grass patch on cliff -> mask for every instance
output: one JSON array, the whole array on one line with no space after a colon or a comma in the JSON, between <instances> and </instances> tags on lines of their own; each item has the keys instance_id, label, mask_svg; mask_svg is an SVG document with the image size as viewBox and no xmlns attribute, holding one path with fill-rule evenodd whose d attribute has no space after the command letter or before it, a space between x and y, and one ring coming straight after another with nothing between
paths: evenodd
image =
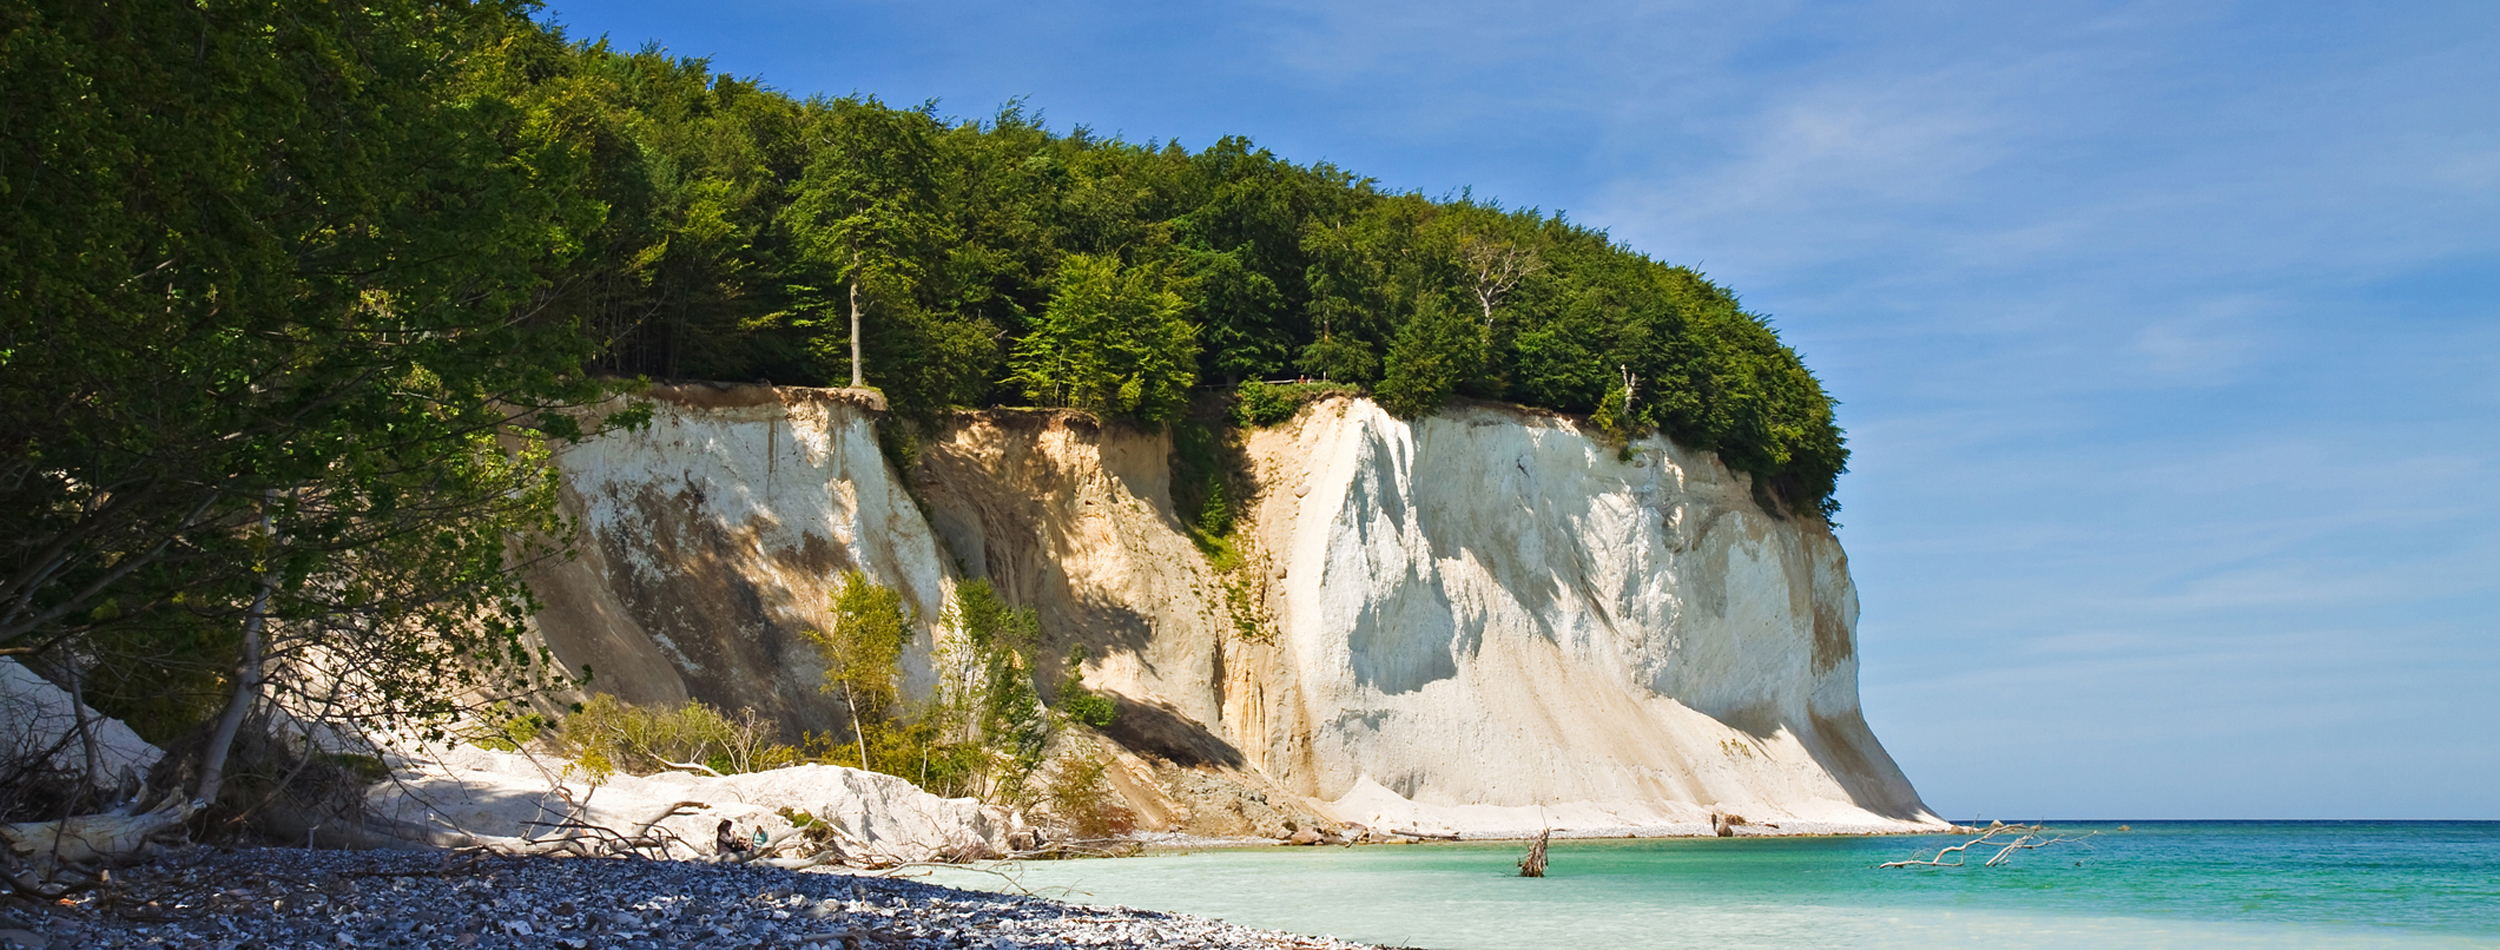
<instances>
[{"instance_id":1,"label":"grass patch on cliff","mask_svg":"<svg viewBox=\"0 0 2500 950\"><path fill-rule=\"evenodd\" d=\"M1336 391L1352 392L1353 388L1336 384L1251 384L1243 385L1256 401L1253 412L1237 394L1212 394L1199 400L1188 417L1172 424L1171 487L1175 515L1216 576L1218 588L1214 593L1240 638L1263 643L1273 636L1262 602L1267 560L1253 541L1238 533L1254 483L1243 441L1245 412L1256 418L1290 417L1307 401Z\"/></svg>"},{"instance_id":2,"label":"grass patch on cliff","mask_svg":"<svg viewBox=\"0 0 2500 950\"><path fill-rule=\"evenodd\" d=\"M1221 402L1202 399L1190 416L1171 425L1172 448L1169 463L1173 511L1206 555L1215 557L1234 528L1249 479L1248 463L1238 432L1226 424L1227 418Z\"/></svg>"},{"instance_id":3,"label":"grass patch on cliff","mask_svg":"<svg viewBox=\"0 0 2500 950\"><path fill-rule=\"evenodd\" d=\"M1359 387L1342 383L1319 381L1273 383L1251 380L1238 385L1232 397L1231 419L1238 426L1264 428L1290 421L1308 404L1331 395L1362 396L1364 391Z\"/></svg>"}]
</instances>

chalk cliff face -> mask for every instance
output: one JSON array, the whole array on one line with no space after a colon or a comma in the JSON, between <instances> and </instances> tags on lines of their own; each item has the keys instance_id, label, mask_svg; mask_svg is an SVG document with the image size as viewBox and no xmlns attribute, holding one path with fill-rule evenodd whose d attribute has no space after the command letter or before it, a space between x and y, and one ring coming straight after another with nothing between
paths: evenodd
<instances>
[{"instance_id":1,"label":"chalk cliff face","mask_svg":"<svg viewBox=\"0 0 2500 950\"><path fill-rule=\"evenodd\" d=\"M1257 763L1312 794L1338 799L1371 781L1415 802L1526 828L1539 822L1482 806L1563 808L1577 824L1648 826L1706 822L1713 807L1755 818L1839 826L1932 818L1864 724L1856 692L1856 597L1839 544L1820 521L1770 515L1717 459L1653 437L1626 455L1581 433L1571 419L1469 407L1403 423L1364 401L1333 400L1249 441L1261 485L1254 530L1272 565L1264 580L1277 631L1275 657L1234 679L1227 726L1258 749Z\"/></svg>"},{"instance_id":2,"label":"chalk cliff face","mask_svg":"<svg viewBox=\"0 0 2500 950\"><path fill-rule=\"evenodd\" d=\"M922 640L906 662L925 684L929 636L952 585L950 565L876 445L870 407L840 391L756 386L715 387L699 385L654 387L654 422L642 432L618 433L566 449L559 457L565 507L582 521L577 560L533 571L531 583L546 605L536 622L549 647L571 668L592 667L591 688L637 703L673 703L696 697L727 709L752 708L792 729L829 730L843 721L820 691L822 660L803 632L830 628L830 596L844 571L856 569L899 591L918 614Z\"/></svg>"},{"instance_id":3,"label":"chalk cliff face","mask_svg":"<svg viewBox=\"0 0 2500 950\"><path fill-rule=\"evenodd\" d=\"M1162 769L1135 775L1131 796L1152 821L1232 832L1184 773L1228 776L1313 801L1342 821L1487 832L1562 825L1582 830L1699 832L1717 811L1798 830L1890 830L1937 823L1863 723L1856 696L1855 595L1839 545L1820 521L1769 514L1716 458L1651 438L1626 455L1582 433L1570 418L1472 406L1408 423L1356 399L1330 399L1245 440L1247 508L1229 571L1215 570L1171 511L1168 438L1062 411L1005 410L958 414L924 437L909 473L893 473L876 448L868 410L829 390L664 388L653 428L572 448L559 461L586 528L583 559L542 572L542 630L561 657L599 669L596 685L636 702L698 697L821 730L839 719L814 688L821 665L797 631L821 626L833 575L853 566L904 591L928 626L958 579L986 575L1011 602L1039 609L1049 652L1088 646L1087 681L1122 701L1110 736Z\"/></svg>"}]
</instances>

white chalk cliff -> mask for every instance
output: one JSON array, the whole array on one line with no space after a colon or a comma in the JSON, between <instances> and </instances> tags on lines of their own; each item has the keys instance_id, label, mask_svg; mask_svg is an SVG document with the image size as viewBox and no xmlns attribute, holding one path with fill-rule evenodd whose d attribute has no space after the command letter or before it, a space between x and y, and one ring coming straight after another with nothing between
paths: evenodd
<instances>
[{"instance_id":1,"label":"white chalk cliff","mask_svg":"<svg viewBox=\"0 0 2500 950\"><path fill-rule=\"evenodd\" d=\"M829 728L839 717L815 688L822 667L797 631L822 625L834 575L851 567L898 588L921 610L925 649L947 592L964 577L988 576L1011 603L1038 608L1050 654L1088 645L1087 681L1122 702L1110 735L1137 755L1124 789L1151 823L1216 833L1265 832L1260 815L1292 812L1294 803L1207 790L1261 788L1365 825L1497 833L1555 825L1584 833L1705 833L1714 812L1794 831L1886 831L1940 825L1866 727L1857 699L1856 597L1839 544L1820 520L1767 512L1716 457L1648 438L1627 457L1558 415L1476 405L1403 422L1363 400L1335 398L1245 439L1247 502L1236 569L1219 574L1172 513L1168 437L1059 410L957 413L924 438L909 472L895 472L875 445L872 409L835 390L661 386L655 425L572 448L560 456L570 507L584 519L583 558L540 572L543 635L564 661L596 669L595 686L637 703L693 698L761 710L796 728Z\"/></svg>"}]
</instances>

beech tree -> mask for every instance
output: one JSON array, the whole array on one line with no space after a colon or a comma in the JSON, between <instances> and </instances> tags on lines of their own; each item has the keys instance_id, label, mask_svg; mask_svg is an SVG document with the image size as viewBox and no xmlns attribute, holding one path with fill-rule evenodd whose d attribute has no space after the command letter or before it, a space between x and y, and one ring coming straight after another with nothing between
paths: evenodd
<instances>
[{"instance_id":1,"label":"beech tree","mask_svg":"<svg viewBox=\"0 0 2500 950\"><path fill-rule=\"evenodd\" d=\"M554 301L549 281L602 216L578 187L587 170L575 128L474 89L473 53L503 34L534 31L517 4L391 0L348 7L302 0L207 8L15 0L1 8L0 92L12 109L0 147L0 287L0 511L0 653L63 669L144 713L136 724L163 740L217 718L198 790L213 805L232 722L269 698L264 686L357 680L359 688L330 695L335 712L409 724L449 714L465 690L527 688L508 679L529 597L516 572L531 558L560 554L547 444L585 434L574 410L612 391L580 370L596 345Z\"/></svg>"},{"instance_id":2,"label":"beech tree","mask_svg":"<svg viewBox=\"0 0 2500 950\"><path fill-rule=\"evenodd\" d=\"M1049 306L1010 356L1011 379L1038 403L1078 408L1157 423L1176 418L1186 409L1188 391L1196 379L1196 330L1184 317L1186 301L1165 286L1162 275L1152 267L1124 267L1116 257L1075 254L1062 260Z\"/></svg>"},{"instance_id":3,"label":"beech tree","mask_svg":"<svg viewBox=\"0 0 2500 950\"><path fill-rule=\"evenodd\" d=\"M835 622L829 631L805 631L818 647L827 665L822 691L841 696L853 725L861 769L872 769L868 731L886 723L901 700L899 658L912 637L911 622L898 591L869 581L861 571L845 571L831 602Z\"/></svg>"},{"instance_id":4,"label":"beech tree","mask_svg":"<svg viewBox=\"0 0 2500 950\"><path fill-rule=\"evenodd\" d=\"M843 288L841 305L848 315L849 386L864 387L862 297L906 306L923 271L922 261L929 247L946 239L946 222L935 213L935 119L926 111L889 110L873 99L815 103L802 134L810 157L784 216L806 266L830 276Z\"/></svg>"}]
</instances>

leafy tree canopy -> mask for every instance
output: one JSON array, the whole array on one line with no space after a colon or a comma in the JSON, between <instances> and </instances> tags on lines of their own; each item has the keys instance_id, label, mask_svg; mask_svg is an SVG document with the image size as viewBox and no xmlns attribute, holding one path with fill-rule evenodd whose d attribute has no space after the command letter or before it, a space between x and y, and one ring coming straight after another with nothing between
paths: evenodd
<instances>
[{"instance_id":1,"label":"leafy tree canopy","mask_svg":"<svg viewBox=\"0 0 2500 950\"><path fill-rule=\"evenodd\" d=\"M1505 207L1463 191L1444 198L1387 192L1331 164L1297 165L1236 136L1200 149L1102 138L1083 126L1055 132L1017 102L984 119L962 120L860 97L796 99L648 49L629 54L543 30L527 42L538 79L509 91L520 102L564 93L604 143L587 178L611 203L577 286L600 327L598 365L617 373L847 384L856 344L865 378L906 415L998 404L1067 404L1150 423L1168 418L1187 389L1300 376L1364 386L1401 415L1427 414L1454 397L1501 400L1589 415L1614 398L1602 421L1620 438L1658 431L1722 457L1796 509L1826 511L1847 454L1827 394L1764 320L1697 272L1655 261L1558 215ZM1081 341L1101 329L1117 340Z\"/></svg>"},{"instance_id":2,"label":"leafy tree canopy","mask_svg":"<svg viewBox=\"0 0 2500 950\"><path fill-rule=\"evenodd\" d=\"M0 203L0 485L0 651L92 683L107 710L129 713L161 740L191 729L213 710L248 708L268 689L343 717L384 717L403 724L449 716L461 702L545 683L517 634L531 603L517 570L559 550L548 444L584 434L578 408L612 391L587 370L604 341L585 330L583 281L608 278L605 158L628 140L597 135L583 96L551 84L529 59L571 56L511 4L392 0L350 6L297 0L202 6L15 0L0 4Z\"/></svg>"}]
</instances>

